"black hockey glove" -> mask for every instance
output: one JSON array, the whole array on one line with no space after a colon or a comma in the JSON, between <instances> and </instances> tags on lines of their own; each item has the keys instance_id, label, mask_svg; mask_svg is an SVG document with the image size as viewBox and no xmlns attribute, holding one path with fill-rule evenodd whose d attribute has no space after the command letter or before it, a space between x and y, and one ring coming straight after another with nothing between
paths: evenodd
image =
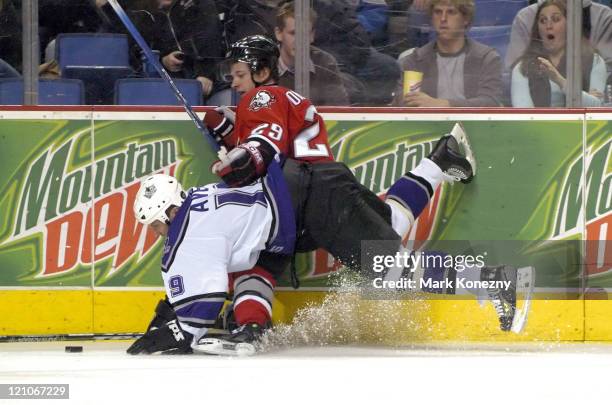
<instances>
[{"instance_id":1,"label":"black hockey glove","mask_svg":"<svg viewBox=\"0 0 612 405\"><path fill-rule=\"evenodd\" d=\"M165 299L159 301L155 309L155 315L149 324L146 330L149 331L152 329L161 327L168 322L172 320L176 320L177 318L174 310L170 304L167 297L163 298Z\"/></svg>"},{"instance_id":2,"label":"black hockey glove","mask_svg":"<svg viewBox=\"0 0 612 405\"><path fill-rule=\"evenodd\" d=\"M158 328L154 328L146 332L143 336L138 339L127 349L127 353L134 355L139 354L150 354L160 352L167 354L182 354L193 353L190 344L194 336L182 330L179 325L177 320L172 320Z\"/></svg>"},{"instance_id":3,"label":"black hockey glove","mask_svg":"<svg viewBox=\"0 0 612 405\"><path fill-rule=\"evenodd\" d=\"M231 187L239 187L250 184L254 181L266 174L268 164L272 159L275 152L269 145L261 143L257 141L251 141L237 146L226 154L219 154L220 159L212 164L212 172L222 178L225 183Z\"/></svg>"}]
</instances>

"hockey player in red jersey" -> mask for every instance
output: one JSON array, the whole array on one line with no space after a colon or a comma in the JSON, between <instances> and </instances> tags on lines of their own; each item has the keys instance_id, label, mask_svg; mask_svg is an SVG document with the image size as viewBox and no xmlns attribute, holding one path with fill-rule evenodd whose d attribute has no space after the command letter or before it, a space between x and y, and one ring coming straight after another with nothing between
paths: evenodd
<instances>
[{"instance_id":1,"label":"hockey player in red jersey","mask_svg":"<svg viewBox=\"0 0 612 405\"><path fill-rule=\"evenodd\" d=\"M325 123L309 100L292 90L276 85L278 78L277 62L279 55L277 44L265 36L256 35L244 38L231 45L226 70L232 81L232 88L242 96L235 114L229 108L222 108L223 115L213 112L205 114L205 122L216 136L223 148L213 169L227 184L234 187L246 185L265 175L268 166L275 157L283 161L288 158L314 164L334 161L328 142ZM283 255L263 253L255 268L232 276L234 296L233 309L238 326L251 325L265 325L270 323L272 311L272 301L262 297L272 297L277 278L289 265L291 258ZM296 188L301 186L288 180ZM297 173L289 179L297 179Z\"/></svg>"},{"instance_id":2,"label":"hockey player in red jersey","mask_svg":"<svg viewBox=\"0 0 612 405\"><path fill-rule=\"evenodd\" d=\"M258 35L247 37L232 44L228 60L229 70L232 80L232 88L243 96L236 111L233 131L228 131L226 126L224 131L215 130L219 117L214 113L207 114L206 122L219 137L228 151L226 155L222 153L219 160L213 167L213 171L221 176L225 182L232 186L246 185L265 174L267 166L277 154L282 159L291 158L310 163L329 162L334 160L328 141L325 123L309 100L294 91L276 84L278 77L277 61L279 55L277 45L267 37ZM232 116L225 117L231 121Z\"/></svg>"}]
</instances>

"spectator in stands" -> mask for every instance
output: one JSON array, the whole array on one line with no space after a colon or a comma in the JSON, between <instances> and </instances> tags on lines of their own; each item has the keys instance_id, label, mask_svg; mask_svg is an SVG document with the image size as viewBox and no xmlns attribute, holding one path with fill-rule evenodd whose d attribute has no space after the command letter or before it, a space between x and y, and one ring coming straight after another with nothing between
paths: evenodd
<instances>
[{"instance_id":1,"label":"spectator in stands","mask_svg":"<svg viewBox=\"0 0 612 405\"><path fill-rule=\"evenodd\" d=\"M413 107L456 107L465 106L474 107L499 106L502 94L501 59L496 50L466 37L466 33L472 21L475 9L473 0L431 0L428 9L437 38L424 46L401 58L400 65L403 71L417 71L423 73L422 84L419 91L412 91L403 96L401 79L396 88L395 104Z\"/></svg>"},{"instance_id":2,"label":"spectator in stands","mask_svg":"<svg viewBox=\"0 0 612 405\"><path fill-rule=\"evenodd\" d=\"M279 7L289 0L216 0L218 12L223 16L224 33L227 44L233 43L249 35L264 35L273 38L277 11Z\"/></svg>"},{"instance_id":3,"label":"spectator in stands","mask_svg":"<svg viewBox=\"0 0 612 405\"><path fill-rule=\"evenodd\" d=\"M309 66L310 76L310 100L316 105L349 105L348 96L343 84L335 58L328 53L311 45ZM295 18L293 1L282 5L277 12L275 35L280 47L279 70L280 77L279 84L294 89L295 49ZM311 10L310 16L311 28L311 42L314 37L314 31L312 27L317 17L315 12Z\"/></svg>"},{"instance_id":4,"label":"spectator in stands","mask_svg":"<svg viewBox=\"0 0 612 405\"><path fill-rule=\"evenodd\" d=\"M176 78L197 79L201 84L205 97L212 93L216 82L217 66L223 60L224 52L217 9L214 0L192 0L188 1L166 0L155 0L158 8L137 10L131 9L130 16L136 16L135 23L149 45L155 50L159 50L162 63L171 76ZM110 7L105 0L97 0L109 22L109 29L120 32L126 32ZM139 64L139 58L132 63Z\"/></svg>"},{"instance_id":5,"label":"spectator in stands","mask_svg":"<svg viewBox=\"0 0 612 405\"><path fill-rule=\"evenodd\" d=\"M350 80L345 82L349 96L352 104L373 105L387 105L392 101L395 84L400 76L400 70L396 60L388 55L381 53L372 47L370 36L359 21L357 14L357 2L352 0L313 0L313 7L318 16L315 26L315 38L314 45L330 53L337 59L341 72L345 73Z\"/></svg>"},{"instance_id":6,"label":"spectator in stands","mask_svg":"<svg viewBox=\"0 0 612 405\"><path fill-rule=\"evenodd\" d=\"M20 71L22 63L22 41L21 16L16 8L13 0L0 0L0 56L9 65Z\"/></svg>"},{"instance_id":7,"label":"spectator in stands","mask_svg":"<svg viewBox=\"0 0 612 405\"><path fill-rule=\"evenodd\" d=\"M512 86L511 91L512 103L513 107L560 107L565 106L566 72L566 59L565 55L566 43L566 0L546 0L538 5L534 25L531 30L531 40L524 54L512 71ZM602 57L593 52L586 39L581 47L583 85L582 100L583 105L588 107L601 106L607 75L605 63Z\"/></svg>"},{"instance_id":8,"label":"spectator in stands","mask_svg":"<svg viewBox=\"0 0 612 405\"><path fill-rule=\"evenodd\" d=\"M97 32L101 26L103 21L97 12L94 1L89 0L39 0L39 31L41 50L60 33L86 33Z\"/></svg>"},{"instance_id":9,"label":"spectator in stands","mask_svg":"<svg viewBox=\"0 0 612 405\"><path fill-rule=\"evenodd\" d=\"M352 104L375 105L385 105L391 102L395 83L401 73L395 59L379 52L371 46L370 36L361 24L357 15L358 0L313 0L313 7L318 16L314 29L315 33L314 45L335 57ZM220 10L225 16L225 32L227 40L238 39L244 36L258 34L273 36L274 32L276 10L287 0L217 0Z\"/></svg>"},{"instance_id":10,"label":"spectator in stands","mask_svg":"<svg viewBox=\"0 0 612 405\"><path fill-rule=\"evenodd\" d=\"M608 70L612 70L612 9L606 5L601 4L587 0L582 0L583 10L583 34L589 39L592 46L604 59L608 66ZM505 59L505 64L508 69L512 68L523 54L528 47L535 18L538 7L545 0L539 0L537 4L533 4L523 9L518 13L513 22L510 43Z\"/></svg>"},{"instance_id":11,"label":"spectator in stands","mask_svg":"<svg viewBox=\"0 0 612 405\"><path fill-rule=\"evenodd\" d=\"M161 59L165 67L176 77L196 79L202 84L203 93L205 97L212 93L218 63L223 60L224 52L221 39L221 34L216 7L213 0L178 1L174 0L158 0L160 10L165 16L163 35L160 45Z\"/></svg>"}]
</instances>

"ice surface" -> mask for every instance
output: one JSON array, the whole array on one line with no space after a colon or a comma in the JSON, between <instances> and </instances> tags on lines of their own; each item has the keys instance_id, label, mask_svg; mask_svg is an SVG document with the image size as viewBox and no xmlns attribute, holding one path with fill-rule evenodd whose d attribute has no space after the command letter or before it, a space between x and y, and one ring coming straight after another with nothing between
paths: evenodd
<instances>
[{"instance_id":1,"label":"ice surface","mask_svg":"<svg viewBox=\"0 0 612 405\"><path fill-rule=\"evenodd\" d=\"M174 356L131 356L124 353L130 341L0 343L0 383L70 383L70 400L58 400L51 403L100 404L196 403L201 404L225 403L250 404L383 404L387 403L434 404L547 404L606 403L609 395L609 381L612 374L612 345L603 344L543 343L500 344L452 343L419 345L395 348L351 345L346 346L298 347L276 350L247 358L231 358L200 355ZM64 353L65 345L83 345L83 353ZM7 404L40 402L32 401L0 400Z\"/></svg>"}]
</instances>

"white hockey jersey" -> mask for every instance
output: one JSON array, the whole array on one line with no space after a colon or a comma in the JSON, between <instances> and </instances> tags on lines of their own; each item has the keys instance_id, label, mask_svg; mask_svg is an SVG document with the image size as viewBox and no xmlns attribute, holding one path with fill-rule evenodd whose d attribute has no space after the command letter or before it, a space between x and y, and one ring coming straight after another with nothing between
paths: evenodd
<instances>
[{"instance_id":1,"label":"white hockey jersey","mask_svg":"<svg viewBox=\"0 0 612 405\"><path fill-rule=\"evenodd\" d=\"M206 327L214 323L225 299L228 286L228 273L248 270L255 266L261 251L265 250L275 253L292 254L295 243L295 217L288 192L279 167L275 162L264 179L251 185L238 188L228 188L223 184L212 184L190 189L184 202L170 226L163 250L162 267L162 276L168 297L184 329Z\"/></svg>"}]
</instances>

